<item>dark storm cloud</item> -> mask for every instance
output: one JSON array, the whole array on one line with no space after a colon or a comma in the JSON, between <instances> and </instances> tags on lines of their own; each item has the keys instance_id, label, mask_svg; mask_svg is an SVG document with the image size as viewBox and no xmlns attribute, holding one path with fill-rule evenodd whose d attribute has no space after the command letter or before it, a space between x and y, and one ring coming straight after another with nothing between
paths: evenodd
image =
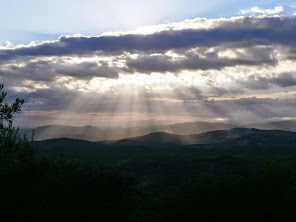
<instances>
[{"instance_id":1,"label":"dark storm cloud","mask_svg":"<svg viewBox=\"0 0 296 222\"><path fill-rule=\"evenodd\" d=\"M63 75L79 78L87 78L100 77L113 78L117 78L118 76L118 71L114 68L109 67L106 63L102 62L99 66L96 62L82 62L84 63L77 64L73 64L59 65L55 66L55 71L56 73L65 74Z\"/></svg>"},{"instance_id":2,"label":"dark storm cloud","mask_svg":"<svg viewBox=\"0 0 296 222\"><path fill-rule=\"evenodd\" d=\"M56 41L43 43L39 45L22 47L16 47L9 49L0 49L0 81L6 85L10 95L19 94L26 100L25 109L29 111L71 111L82 115L92 113L149 113L199 116L201 118L227 118L235 120L246 120L288 117L295 117L296 100L259 99L255 97L243 99L237 99L233 96L256 95L261 89L266 96L270 92L276 93L270 98L275 98L280 93L290 87L287 91L292 92L296 85L296 72L288 72L296 57L296 16L292 17L275 17L218 19L208 22L210 27L203 29L192 29L174 30L173 28L147 35L133 34L124 34L117 36L83 37L61 37ZM156 74L151 75L151 84L146 84L143 75L135 75L135 84L131 78L116 80L121 75L134 73L149 74L154 72L165 73L170 71L170 75L162 75ZM93 77L114 78L110 80L104 80L98 79L97 84L107 84L102 86L87 85ZM187 72L180 73L184 70L205 70L198 72L190 72L187 79ZM202 19L195 22L206 22ZM143 83L143 90L139 88Z\"/></svg>"},{"instance_id":3,"label":"dark storm cloud","mask_svg":"<svg viewBox=\"0 0 296 222\"><path fill-rule=\"evenodd\" d=\"M283 73L281 74L277 77L270 80L271 82L272 83L277 85L281 87L285 87L294 86L296 85L296 73Z\"/></svg>"},{"instance_id":4,"label":"dark storm cloud","mask_svg":"<svg viewBox=\"0 0 296 222\"><path fill-rule=\"evenodd\" d=\"M13 82L15 81L19 83L25 80L29 80L40 81L48 82L54 80L55 75L52 71L52 68L50 63L46 61L38 61L34 62L28 62L24 65L20 67L17 63L13 63L3 68L0 65L0 74L5 80L5 82Z\"/></svg>"},{"instance_id":5,"label":"dark storm cloud","mask_svg":"<svg viewBox=\"0 0 296 222\"><path fill-rule=\"evenodd\" d=\"M119 112L117 113L132 111L130 101L127 95L113 95L109 93L89 92L82 92L74 90L70 90L62 87L53 87L48 89L38 89L33 92L22 92L21 97L25 99L26 106L24 107L28 110L45 110L49 111L56 110L65 110L73 105L70 111L78 113L91 112L104 112L108 113ZM228 100L207 100L207 98L203 96L201 91L195 87L181 87L173 89L177 98L184 101L183 105L190 114L199 113L198 109L202 108L205 118L207 114L206 110L211 110L220 116L229 117L235 112L239 112L245 110L252 110L254 109L260 111L260 107L269 107L270 111L266 113L267 117L271 110L277 110L286 108L289 109L296 106L296 99L285 99L283 100L267 98L258 98L254 97ZM173 109L181 104L179 103L168 103L151 99L144 89L143 90L141 98L141 103L136 103L132 106L133 111L144 112L150 111L152 113L156 111L153 107L162 106L170 110L175 110ZM10 89L9 94L14 95L19 94L11 90Z\"/></svg>"},{"instance_id":6,"label":"dark storm cloud","mask_svg":"<svg viewBox=\"0 0 296 222\"><path fill-rule=\"evenodd\" d=\"M242 79L236 81L236 83L242 86L247 89L253 90L257 90L268 89L271 87L270 82L270 80L268 78L259 76L257 75L251 75L246 79L242 80Z\"/></svg>"},{"instance_id":7,"label":"dark storm cloud","mask_svg":"<svg viewBox=\"0 0 296 222\"><path fill-rule=\"evenodd\" d=\"M4 82L18 82L18 85L21 81L28 80L47 82L53 82L57 76L65 76L77 78L82 79L90 79L94 77L118 78L118 71L115 67L110 67L104 62L99 63L93 62L85 62L74 64L65 63L62 61L48 61L38 60L40 61L29 62L31 61L26 62L23 66L21 66L14 64L9 65L4 68L0 67L0 76L2 76Z\"/></svg>"},{"instance_id":8,"label":"dark storm cloud","mask_svg":"<svg viewBox=\"0 0 296 222\"><path fill-rule=\"evenodd\" d=\"M97 92L83 92L76 90L71 90L64 87L52 87L48 89L37 89L33 92L21 92L21 98L25 99L25 103L24 110L29 110L60 111L67 110L74 113L100 112L114 112L116 107L121 103L125 105L123 108L127 112L129 104L124 99L119 100L119 97ZM19 93L12 90L8 90L10 95L18 95Z\"/></svg>"},{"instance_id":9,"label":"dark storm cloud","mask_svg":"<svg viewBox=\"0 0 296 222\"><path fill-rule=\"evenodd\" d=\"M296 117L295 109L296 103L296 99L286 99L278 100L280 99L260 98L253 97L249 98L217 101L213 100L207 101L206 100L193 102L194 103L184 103L184 107L186 107L186 111L190 114L194 115L195 114L203 118L225 118L237 123L238 124L243 124L252 122L255 120L265 120L277 118L285 118L287 117L292 118Z\"/></svg>"},{"instance_id":10,"label":"dark storm cloud","mask_svg":"<svg viewBox=\"0 0 296 222\"><path fill-rule=\"evenodd\" d=\"M33 110L45 110L47 111L62 110L68 107L75 99L79 98L80 94L80 93L74 90L70 90L64 87L52 87L48 89L37 89L33 92L21 92L21 98L25 100L25 105L23 109L32 111ZM7 91L9 95L14 95L19 96L19 92L12 89L6 88Z\"/></svg>"},{"instance_id":11,"label":"dark storm cloud","mask_svg":"<svg viewBox=\"0 0 296 222\"><path fill-rule=\"evenodd\" d=\"M114 95L110 92L111 93L105 93L93 91L91 92L83 92L76 90L70 90L66 88L62 87L54 87L47 89L37 89L33 92L22 92L21 96L25 101L25 110L36 110L57 111L61 111L66 110L75 113L87 113L92 112L101 113L99 112L106 113L135 112L146 112L151 109L150 98L142 92L141 95L141 103L137 103L131 104L129 96L125 95ZM17 93L10 89L9 94L13 95L17 95Z\"/></svg>"},{"instance_id":12,"label":"dark storm cloud","mask_svg":"<svg viewBox=\"0 0 296 222\"><path fill-rule=\"evenodd\" d=\"M124 34L117 36L83 37L60 37L58 41L44 43L39 45L0 50L0 71L1 81L9 82L19 80L28 80L48 82L54 81L57 76L66 76L83 79L90 79L94 77L117 78L120 73L133 73L137 72L148 74L155 72L163 73L167 72L178 73L183 70L220 70L226 67L234 67L239 65L248 66L275 65L279 62L273 54L275 45L281 45L288 58L296 57L295 52L291 48L296 46L296 17L267 17L263 18L248 18L218 19L214 21L215 25L206 29L200 29L168 30L146 35L134 34ZM108 57L115 54L119 56L112 58L114 63L120 57L123 66L118 67L102 62L80 62L79 64L67 63L62 56L74 56L78 57L99 55ZM220 57L218 53L226 50L232 50L237 57ZM164 53L172 49L182 57L175 59ZM250 80L248 88L252 89L259 88L258 81ZM133 60L123 52L135 52L140 55ZM274 80L274 84L281 86L287 85L288 83L281 84L281 80ZM214 51L206 52L209 47L215 47ZM243 48L245 53L239 52L236 48ZM18 66L19 62L25 62L24 66ZM196 51L189 51L195 47Z\"/></svg>"},{"instance_id":13,"label":"dark storm cloud","mask_svg":"<svg viewBox=\"0 0 296 222\"><path fill-rule=\"evenodd\" d=\"M250 53L246 57L245 55L238 58L221 58L215 53L204 53L200 55L192 53L187 53L185 52L182 56L186 58L176 59L171 58L173 57L162 55L143 55L136 59L131 59L127 61L127 66L131 69L130 72L140 72L144 73L159 72L178 72L182 70L205 70L212 69L219 70L226 67L230 67L239 65L254 66L265 64L274 65L278 62L270 57L271 51L270 49L257 49L258 54ZM251 51L250 49L246 51Z\"/></svg>"},{"instance_id":14,"label":"dark storm cloud","mask_svg":"<svg viewBox=\"0 0 296 222\"><path fill-rule=\"evenodd\" d=\"M253 18L250 17L238 19L216 20L216 26L208 29L167 30L152 34L145 35L135 34L126 34L118 36L82 37L60 37L58 41L52 42L47 42L40 45L4 50L0 50L0 60L8 60L20 56L52 56L75 55L82 55L91 54L98 51L115 54L119 54L125 51L131 52L140 51L165 51L173 49L200 47L211 47L229 43L236 43L241 47L249 47L255 45L267 45L278 44L293 47L296 45L296 17L275 17Z\"/></svg>"},{"instance_id":15,"label":"dark storm cloud","mask_svg":"<svg viewBox=\"0 0 296 222\"><path fill-rule=\"evenodd\" d=\"M245 88L252 90L257 90L268 89L273 86L275 85L280 87L283 88L292 86L296 86L296 73L292 72L289 72L285 73L280 73L278 76L274 77L268 76L252 75L247 78L248 79L242 80L237 80L236 83L244 87Z\"/></svg>"}]
</instances>

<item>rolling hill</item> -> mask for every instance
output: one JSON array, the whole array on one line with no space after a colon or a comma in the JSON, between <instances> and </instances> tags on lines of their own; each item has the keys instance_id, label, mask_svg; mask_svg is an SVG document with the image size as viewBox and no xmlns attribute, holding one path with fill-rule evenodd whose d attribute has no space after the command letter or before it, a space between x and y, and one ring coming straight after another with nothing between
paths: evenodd
<instances>
[{"instance_id":1,"label":"rolling hill","mask_svg":"<svg viewBox=\"0 0 296 222\"><path fill-rule=\"evenodd\" d=\"M265 123L256 123L243 126L243 127L248 128L252 128L268 130L284 130L289 131L296 132L296 121L294 120L289 120L285 121L280 121Z\"/></svg>"},{"instance_id":2,"label":"rolling hill","mask_svg":"<svg viewBox=\"0 0 296 222\"><path fill-rule=\"evenodd\" d=\"M92 141L113 140L117 140L125 138L141 136L146 135L150 133L157 132L164 132L181 135L196 134L209 131L218 130L227 130L236 127L235 125L219 123L195 122L190 122L186 123L181 123L169 125L158 125L146 127L117 128L109 129L103 129L91 126L76 127L72 126L54 125L44 126L35 128L34 140L39 141L48 139L59 138L68 138L84 140ZM30 137L32 129L23 129L19 131L23 135L27 135Z\"/></svg>"},{"instance_id":3,"label":"rolling hill","mask_svg":"<svg viewBox=\"0 0 296 222\"><path fill-rule=\"evenodd\" d=\"M186 123L180 123L169 125L157 125L145 127L116 128L104 129L92 126L85 126L81 127L58 125L49 125L35 128L34 140L38 141L56 138L69 138L83 140L94 141L92 142L107 140L118 140L135 137L143 136L152 133L161 132L170 133L168 134L187 135L198 134L212 131L223 130L229 130L238 127L238 126L230 124L201 122L188 122ZM288 121L282 121L256 124L252 124L240 126L240 128L253 128L265 130L280 130L296 132L296 121L290 120ZM32 129L21 129L20 132L23 135L31 136ZM194 138L184 137L181 140L185 143L192 143L189 141L194 141ZM218 141L219 139L219 135L214 134L211 138ZM174 138L178 140L177 136ZM165 135L162 136L164 139Z\"/></svg>"},{"instance_id":4,"label":"rolling hill","mask_svg":"<svg viewBox=\"0 0 296 222\"><path fill-rule=\"evenodd\" d=\"M255 158L266 158L272 153L273 157L278 157L284 154L290 156L296 153L296 133L292 132L275 130L263 130L253 129L235 128L230 130L211 131L206 133L189 135L179 135L160 132L148 134L148 135L115 141L94 142L65 138L53 139L34 142L41 152L55 155L61 153L67 157L79 160L88 161L94 163L103 163L115 165L122 161L129 159L134 159L131 162L138 160L145 165L144 159L148 159L153 162L158 159L158 155L164 155L169 159L173 152L174 158L179 155L182 160L182 154L187 153L187 158L201 158L206 152L208 156L215 157L218 155L226 156L238 155L249 156L253 153L257 153Z\"/></svg>"},{"instance_id":5,"label":"rolling hill","mask_svg":"<svg viewBox=\"0 0 296 222\"><path fill-rule=\"evenodd\" d=\"M239 128L235 128L230 130L222 130L190 135L178 135L161 132L151 133L147 135L114 141L94 142L65 138L52 139L34 142L40 153L47 155L54 156L62 154L65 158L89 163L95 166L103 164L115 167L122 173L136 176L143 186L161 187L174 186L177 180L185 176L200 175L207 173L222 173L230 171L239 166L262 164L268 160L286 161L296 154L296 133L292 132L275 130L263 130Z\"/></svg>"},{"instance_id":6,"label":"rolling hill","mask_svg":"<svg viewBox=\"0 0 296 222\"><path fill-rule=\"evenodd\" d=\"M227 145L232 147L235 146L248 145L252 146L256 145L269 146L282 145L286 145L296 143L296 133L287 131L273 130L264 130L244 128L234 128L230 130L220 130L207 132L199 134L185 135L181 135L171 134L163 132L159 132L153 133L143 136L136 137L124 139L117 141L110 141L107 143L112 144L135 146L152 146L156 145L158 146L164 143L169 143L183 145L201 145L206 144L213 147L218 146L223 146Z\"/></svg>"}]
</instances>

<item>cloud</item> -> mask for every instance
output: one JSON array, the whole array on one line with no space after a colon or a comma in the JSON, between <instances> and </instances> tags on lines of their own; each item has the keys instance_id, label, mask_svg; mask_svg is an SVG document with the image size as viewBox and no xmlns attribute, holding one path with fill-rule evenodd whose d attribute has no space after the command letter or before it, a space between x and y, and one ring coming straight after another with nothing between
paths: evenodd
<instances>
[{"instance_id":1,"label":"cloud","mask_svg":"<svg viewBox=\"0 0 296 222\"><path fill-rule=\"evenodd\" d=\"M263 77L254 75L252 75L247 78L248 79L240 79L235 82L237 83L245 88L252 90L257 90L268 89L272 86L270 86L270 80L269 82L268 78Z\"/></svg>"},{"instance_id":2,"label":"cloud","mask_svg":"<svg viewBox=\"0 0 296 222\"><path fill-rule=\"evenodd\" d=\"M130 72L152 73L153 72L170 72L177 73L183 70L220 70L226 67L241 66L239 65L254 66L266 64L269 65L274 65L278 62L276 60L271 58L271 50L267 48L249 48L244 51L244 54L235 54L235 58L220 57L216 52L209 52L205 53L206 49L202 48L195 53L185 51L181 54L179 58L175 58L168 55L150 55L145 54L135 59L131 59L127 60L127 67L131 69ZM223 49L217 49L218 52Z\"/></svg>"},{"instance_id":3,"label":"cloud","mask_svg":"<svg viewBox=\"0 0 296 222\"><path fill-rule=\"evenodd\" d=\"M296 30L293 28L296 22L296 17L254 17L250 18L236 17L228 19L195 19L169 25L159 31L145 35L128 33L117 35L107 35L91 37L81 36L63 36L55 41L49 41L39 44L33 44L26 46L18 46L0 49L0 73L4 76L16 76L39 81L52 81L58 76L67 76L76 78L89 79L96 77L117 78L120 73L132 73L139 72L149 74L153 72L159 72L164 73L169 72L178 73L184 70L220 70L227 67L268 65L274 66L279 62L275 54L277 50L282 52L291 59L296 57L296 52L290 49L295 47ZM180 56L176 58L167 54L170 50ZM76 62L66 62L75 57ZM129 57L132 54L138 54L136 58ZM15 65L20 62L25 64L23 66ZM97 60L88 60L98 56ZM193 26L198 23L197 29ZM288 47L289 51L283 52ZM231 52L232 56L226 55Z\"/></svg>"},{"instance_id":4,"label":"cloud","mask_svg":"<svg viewBox=\"0 0 296 222\"><path fill-rule=\"evenodd\" d=\"M34 57L51 56L88 55L92 55L96 53L104 53L107 55L114 54L118 55L127 52L135 53L140 52L162 52L170 50L198 47L212 47L224 44L236 44L242 47L246 47L254 45L267 45L278 44L291 46L295 46L295 40L296 30L293 28L295 23L295 17L265 17L263 18L236 18L219 20L219 19L211 21L214 25L210 26L206 29L193 29L171 30L164 30L160 32L145 35L141 34L124 34L116 36L80 37L70 37L62 36L56 41L47 42L29 47L17 47L13 49L0 50L0 60L10 60L19 57L29 56Z\"/></svg>"},{"instance_id":5,"label":"cloud","mask_svg":"<svg viewBox=\"0 0 296 222\"><path fill-rule=\"evenodd\" d=\"M0 48L0 82L4 83L12 94L22 94L26 101L26 111L74 112L88 115L90 113L104 113L118 115L125 113L133 113L137 115L161 115L198 116L203 119L223 118L237 120L243 119L295 117L291 110L292 98L296 88L295 62L296 54L296 40L296 16L241 17L214 19L200 18L153 27L146 32L111 33L100 36L61 36L57 41L48 41L38 44L34 43L24 46L4 46Z\"/></svg>"},{"instance_id":6,"label":"cloud","mask_svg":"<svg viewBox=\"0 0 296 222\"><path fill-rule=\"evenodd\" d=\"M274 9L262 9L258 7L252 7L249 9L243 10L241 9L239 13L240 14L253 14L251 13L256 14L277 14L284 11L284 8L281 6L278 6L274 7Z\"/></svg>"},{"instance_id":7,"label":"cloud","mask_svg":"<svg viewBox=\"0 0 296 222\"><path fill-rule=\"evenodd\" d=\"M183 103L166 102L159 100L153 100L150 96L146 94L144 87L140 97L140 102L132 103L127 95L114 95L105 93L93 92L85 93L61 88L43 89L30 93L23 93L22 95L26 102L24 108L25 113L35 111L35 115L32 117L32 121L38 119L38 115L45 118L43 110L47 112L60 112L62 117L55 117L66 124L76 124L81 125L81 122L89 115L96 113L98 117L97 121L112 121L113 119L131 112L135 115L155 115L156 117L163 114L177 118L183 116L187 118L198 118L205 121L213 121L217 118L226 118L239 124L248 123L258 119L263 120L273 118L296 117L294 109L296 105L295 99L278 99L250 97L246 98L226 100L209 100L203 97L202 89L194 87L176 87L173 92L178 98L184 101ZM81 118L67 120L67 116L65 113L73 113L81 115ZM100 113L105 115L104 119L100 119ZM86 121L84 124L94 124ZM51 122L49 118L48 124Z\"/></svg>"},{"instance_id":8,"label":"cloud","mask_svg":"<svg viewBox=\"0 0 296 222\"><path fill-rule=\"evenodd\" d=\"M15 63L10 64L3 67L0 66L0 76L2 76L2 81L7 83L22 84L21 83L29 80L49 84L57 80L57 78L64 77L68 77L78 79L87 80L91 79L95 77L114 78L118 78L118 71L116 67L111 67L104 62L90 62L72 63L68 63L64 61L57 60L49 61L40 60L38 61L27 61L21 66Z\"/></svg>"},{"instance_id":9,"label":"cloud","mask_svg":"<svg viewBox=\"0 0 296 222\"><path fill-rule=\"evenodd\" d=\"M69 64L57 65L54 67L54 71L58 74L62 74L62 75L85 79L96 77L115 78L119 77L118 76L118 72L115 67L109 67L107 63L101 62L101 64L100 64L96 62L81 62L83 63L75 64Z\"/></svg>"},{"instance_id":10,"label":"cloud","mask_svg":"<svg viewBox=\"0 0 296 222\"><path fill-rule=\"evenodd\" d=\"M278 77L274 78L273 78L270 80L272 83L277 85L281 87L286 87L295 86L296 84L296 74L295 72L293 73L281 73Z\"/></svg>"},{"instance_id":11,"label":"cloud","mask_svg":"<svg viewBox=\"0 0 296 222\"><path fill-rule=\"evenodd\" d=\"M296 86L296 73L294 72L289 72L285 73L281 73L277 75L250 75L248 78L244 79L240 79L235 82L245 88L252 90L252 91L257 90L267 90L275 86L282 88L290 87L292 86Z\"/></svg>"}]
</instances>

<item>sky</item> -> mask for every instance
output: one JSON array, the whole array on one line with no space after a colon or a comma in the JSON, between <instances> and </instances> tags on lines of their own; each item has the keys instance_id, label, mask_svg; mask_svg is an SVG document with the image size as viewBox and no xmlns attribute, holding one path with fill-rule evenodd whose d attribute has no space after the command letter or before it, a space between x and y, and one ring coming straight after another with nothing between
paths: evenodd
<instances>
[{"instance_id":1,"label":"sky","mask_svg":"<svg viewBox=\"0 0 296 222\"><path fill-rule=\"evenodd\" d=\"M0 15L1 22L0 27L0 82L4 84L11 101L16 97L25 98L22 114L18 114L15 124L28 127L53 124L76 125L92 125L102 127L125 127L197 121L222 122L241 124L296 119L296 50L296 1L250 0L209 1L191 0L136 1L132 0L124 1L112 0L106 1L84 0L20 1L13 0L1 2Z\"/></svg>"}]
</instances>

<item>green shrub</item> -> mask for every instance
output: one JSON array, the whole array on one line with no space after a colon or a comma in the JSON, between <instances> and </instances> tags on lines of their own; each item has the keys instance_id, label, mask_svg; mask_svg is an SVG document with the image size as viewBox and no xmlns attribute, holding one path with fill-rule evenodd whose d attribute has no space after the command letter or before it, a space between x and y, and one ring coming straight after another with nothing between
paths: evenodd
<instances>
[{"instance_id":1,"label":"green shrub","mask_svg":"<svg viewBox=\"0 0 296 222\"><path fill-rule=\"evenodd\" d=\"M28 139L19 135L19 130L13 127L13 114L21 111L21 106L25 101L17 99L11 104L3 103L6 93L2 92L0 99L0 205L1 217L7 221L105 221L131 221L136 210L140 207L141 193L138 188L137 183L133 178L122 175L110 168L104 167L94 168L72 161L68 161L59 157L54 157L50 158L37 155L36 151ZM1 91L4 85L0 85Z\"/></svg>"},{"instance_id":2,"label":"green shrub","mask_svg":"<svg viewBox=\"0 0 296 222\"><path fill-rule=\"evenodd\" d=\"M171 194L156 198L150 196L138 187L137 181L131 177L124 176L111 168L103 167L95 168L76 162L66 160L60 157L43 157L38 155L26 137L20 137L18 129L13 127L13 114L20 111L23 100L18 99L12 104L3 103L6 92L0 98L0 214L2 221L137 221L141 222L150 221L250 221L296 221L296 216L294 212L296 208L296 159L292 159L289 163L285 164L270 162L260 168L242 168L235 170L232 174L220 176L207 175L198 181L187 178L178 190ZM0 85L1 91L4 85Z\"/></svg>"},{"instance_id":3,"label":"green shrub","mask_svg":"<svg viewBox=\"0 0 296 222\"><path fill-rule=\"evenodd\" d=\"M30 144L30 143L26 137L21 137L19 134L19 129L13 127L13 118L14 114L21 111L21 107L24 102L24 100L18 98L17 97L13 103L4 102L5 96L6 98L7 93L2 91L4 86L5 85L0 85L0 93L1 91L0 100L0 158L2 166L6 165L17 164L21 164L21 162L27 161L34 157L34 150Z\"/></svg>"},{"instance_id":4,"label":"green shrub","mask_svg":"<svg viewBox=\"0 0 296 222\"><path fill-rule=\"evenodd\" d=\"M232 174L220 176L205 176L198 183L187 180L180 191L172 195L166 196L162 201L160 213L160 217L162 221L189 221L193 219L201 221L286 221L291 220L295 221L296 217L295 213L296 203L296 161L292 159L289 163L285 164L270 162L261 167L255 168L242 168L235 170Z\"/></svg>"}]
</instances>

